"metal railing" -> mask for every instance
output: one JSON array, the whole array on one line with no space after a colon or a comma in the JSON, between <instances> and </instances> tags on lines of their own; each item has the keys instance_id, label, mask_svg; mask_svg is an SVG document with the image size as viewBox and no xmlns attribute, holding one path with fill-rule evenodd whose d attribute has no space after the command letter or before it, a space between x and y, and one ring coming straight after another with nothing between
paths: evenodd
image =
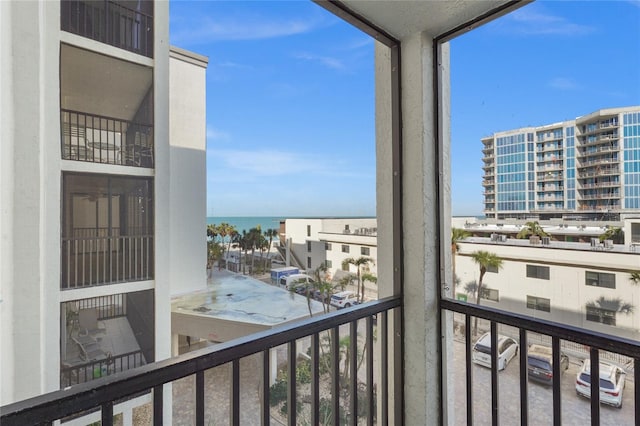
<instances>
[{"instance_id":1,"label":"metal railing","mask_svg":"<svg viewBox=\"0 0 640 426\"><path fill-rule=\"evenodd\" d=\"M61 141L62 159L149 168L154 168L154 151L153 126L87 113L62 109L61 114Z\"/></svg>"},{"instance_id":2,"label":"metal railing","mask_svg":"<svg viewBox=\"0 0 640 426\"><path fill-rule=\"evenodd\" d=\"M137 235L135 236L101 237L73 238L62 238L61 244L62 262L61 266L62 272L61 289L67 289L80 288L122 282L140 281L154 279L154 241L152 235Z\"/></svg>"},{"instance_id":3,"label":"metal railing","mask_svg":"<svg viewBox=\"0 0 640 426\"><path fill-rule=\"evenodd\" d=\"M113 294L102 296L77 300L73 302L78 310L85 309L95 308L97 312L97 320L104 320L118 317L125 316L127 312L126 307L126 298L124 294Z\"/></svg>"},{"instance_id":4,"label":"metal railing","mask_svg":"<svg viewBox=\"0 0 640 426\"><path fill-rule=\"evenodd\" d=\"M108 354L106 358L77 365L62 367L60 374L60 387L63 389L70 386L94 380L124 371L132 369L146 364L143 354L141 350L116 355Z\"/></svg>"},{"instance_id":5,"label":"metal railing","mask_svg":"<svg viewBox=\"0 0 640 426\"><path fill-rule=\"evenodd\" d=\"M153 16L144 13L140 10L136 10L123 6L121 2L105 0L100 1L74 0L62 0L61 5L61 30L66 31L120 48L149 57L153 58L153 41L154 37Z\"/></svg>"},{"instance_id":6,"label":"metal railing","mask_svg":"<svg viewBox=\"0 0 640 426\"><path fill-rule=\"evenodd\" d=\"M561 341L588 347L592 376L599 376L598 368L601 350L617 354L633 360L634 370L633 378L635 391L633 397L634 405L635 425L640 423L640 374L634 374L640 370L640 342L616 336L609 335L568 325L540 319L487 307L483 307L459 301L444 299L440 301L440 310L464 314L464 338L466 346L465 352L466 410L467 415L466 424L474 425L473 412L472 336L472 317L490 321L491 343L491 409L492 424L499 424L500 408L498 386L498 328L498 324L514 327L518 329L519 345L521 349L518 354L520 363L519 369L520 403L520 424L525 426L529 424L529 405L527 361L527 351L523 349L528 347L528 332L536 333L550 338L553 355L553 377L561 377ZM591 380L590 405L591 425L596 426L600 424L600 397L599 380ZM552 380L552 391L553 425L562 424L562 415L561 380Z\"/></svg>"},{"instance_id":7,"label":"metal railing","mask_svg":"<svg viewBox=\"0 0 640 426\"><path fill-rule=\"evenodd\" d=\"M195 374L195 424L205 424L205 372L209 369L231 363L231 377L229 409L231 425L240 425L240 360L255 354L261 354L260 422L265 426L271 423L270 349L286 344L288 356L287 377L294 378L297 372L297 340L310 337L310 396L305 404L310 405L308 424L319 424L321 412L330 416L333 424L388 424L390 413L402 405L402 395L389 391L392 380L402 388L402 371L396 370L390 356L395 327L390 327L388 318L402 310L400 296L379 300L271 329L176 357L80 384L69 389L52 392L2 407L0 421L3 426L51 423L59 419L101 407L102 426L113 425L113 403L125 397L153 390L153 407L154 425L162 424L163 400L163 385ZM299 404L297 380L288 380L286 384L286 408L288 425L297 425ZM321 361L325 355L325 349L329 355L329 363L322 365L329 373L330 397L321 404ZM358 320L364 321L363 349L358 348ZM364 374L356 374L360 355L364 358ZM349 336L345 357L341 355L345 333ZM324 345L322 334L330 335L329 345ZM340 376L340 368L349 368L349 374ZM341 325L349 330L340 330Z\"/></svg>"}]
</instances>

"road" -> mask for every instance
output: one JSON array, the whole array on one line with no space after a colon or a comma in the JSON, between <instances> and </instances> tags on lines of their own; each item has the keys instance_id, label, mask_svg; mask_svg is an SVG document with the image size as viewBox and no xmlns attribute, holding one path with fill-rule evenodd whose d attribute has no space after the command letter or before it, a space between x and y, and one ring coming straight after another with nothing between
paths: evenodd
<instances>
[{"instance_id":1,"label":"road","mask_svg":"<svg viewBox=\"0 0 640 426\"><path fill-rule=\"evenodd\" d=\"M590 400L577 395L575 391L576 376L582 361L576 358L570 358L569 369L562 375L561 384L562 425L590 425ZM518 425L520 420L519 369L519 357L515 357L499 375L499 397L500 425ZM491 380L490 369L472 363L473 388L474 425L491 425ZM528 385L529 425L553 425L553 414L552 389L530 381ZM465 342L454 341L454 368L449 370L453 372L455 399L455 424L466 425ZM634 425L633 382L633 374L628 374L623 396L623 407L619 409L601 404L600 416L600 424L616 426L625 425Z\"/></svg>"}]
</instances>

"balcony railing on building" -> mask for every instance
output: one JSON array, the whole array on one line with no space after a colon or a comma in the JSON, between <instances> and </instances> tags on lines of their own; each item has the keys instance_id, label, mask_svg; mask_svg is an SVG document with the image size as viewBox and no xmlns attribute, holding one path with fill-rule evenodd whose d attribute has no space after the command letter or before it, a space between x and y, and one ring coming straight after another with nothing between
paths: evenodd
<instances>
[{"instance_id":1,"label":"balcony railing on building","mask_svg":"<svg viewBox=\"0 0 640 426\"><path fill-rule=\"evenodd\" d=\"M154 26L152 13L153 1L124 2L104 0L62 0L61 5L61 30L69 32L152 58L153 54ZM134 9L128 7L123 4L133 5Z\"/></svg>"},{"instance_id":2,"label":"balcony railing on building","mask_svg":"<svg viewBox=\"0 0 640 426\"><path fill-rule=\"evenodd\" d=\"M154 155L153 126L123 120L68 110L61 110L61 137L62 159L148 168L154 168Z\"/></svg>"},{"instance_id":3,"label":"balcony railing on building","mask_svg":"<svg viewBox=\"0 0 640 426\"><path fill-rule=\"evenodd\" d=\"M127 235L113 235L116 229L112 229L111 235L97 235L93 230L85 236L81 233L61 240L62 272L61 289L72 289L124 282L150 280L154 278L154 240L152 234Z\"/></svg>"},{"instance_id":4,"label":"balcony railing on building","mask_svg":"<svg viewBox=\"0 0 640 426\"><path fill-rule=\"evenodd\" d=\"M401 356L401 352L394 353L396 334L401 331L392 324L399 324L401 315L401 297L394 297L376 301L279 327L131 370L117 373L104 371L108 375L77 386L22 401L3 407L0 422L3 426L48 423L74 415L86 415L101 409L101 425L113 425L113 408L123 398L152 391L154 424L162 424L163 402L163 383L173 383L174 387L190 383L190 389L181 395L188 415L178 418L174 412L174 422L198 425L221 421L231 424L347 424L390 424L391 418L401 422L397 416L402 405L402 392L391 389L402 389L401 363L393 359ZM214 367L230 368L230 382L228 391L220 392L229 408L227 419L212 419L211 404L206 403L221 386L209 372ZM273 388L271 367L272 350L281 346L286 347L286 365L284 373ZM240 385L248 366L259 369L253 376L256 392ZM301 379L281 379L301 377L303 366L311 383L301 384ZM277 411L281 421L273 420L273 410ZM301 347L309 347L301 356ZM183 377L195 381L180 381ZM245 409L250 403L252 410Z\"/></svg>"}]
</instances>

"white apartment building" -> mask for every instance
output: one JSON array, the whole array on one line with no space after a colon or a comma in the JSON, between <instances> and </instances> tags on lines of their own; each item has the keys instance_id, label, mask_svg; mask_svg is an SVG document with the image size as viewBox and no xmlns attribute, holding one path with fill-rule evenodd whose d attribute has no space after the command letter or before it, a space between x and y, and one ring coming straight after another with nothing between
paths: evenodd
<instances>
[{"instance_id":1,"label":"white apartment building","mask_svg":"<svg viewBox=\"0 0 640 426\"><path fill-rule=\"evenodd\" d=\"M510 218L535 218L539 219L566 218L593 220L618 220L628 214L640 214L640 110L640 105L620 108L603 109L575 119L547 125L498 132L482 139L484 211L487 218L503 219Z\"/></svg>"},{"instance_id":2,"label":"white apartment building","mask_svg":"<svg viewBox=\"0 0 640 426\"><path fill-rule=\"evenodd\" d=\"M0 406L171 356L171 296L206 287L205 214L205 85L207 58L169 46L168 2L140 1L0 1L0 189L1 193L0 292Z\"/></svg>"},{"instance_id":3,"label":"white apartment building","mask_svg":"<svg viewBox=\"0 0 640 426\"><path fill-rule=\"evenodd\" d=\"M343 269L342 263L345 259L365 257L373 260L361 270L377 275L377 222L375 218L297 218L285 220L285 235L281 235L281 241L286 241L292 258L289 263L311 272L324 263L327 267L329 275L331 278L341 276L341 272L357 273L355 266L351 265Z\"/></svg>"}]
</instances>

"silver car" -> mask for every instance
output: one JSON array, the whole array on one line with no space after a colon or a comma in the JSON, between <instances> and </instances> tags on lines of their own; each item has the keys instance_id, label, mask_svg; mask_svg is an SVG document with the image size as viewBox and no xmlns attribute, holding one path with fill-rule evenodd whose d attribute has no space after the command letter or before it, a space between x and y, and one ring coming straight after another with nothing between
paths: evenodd
<instances>
[{"instance_id":1,"label":"silver car","mask_svg":"<svg viewBox=\"0 0 640 426\"><path fill-rule=\"evenodd\" d=\"M599 362L599 373L600 381L599 386L600 402L619 408L622 408L622 401L625 384L626 374L622 368L606 362ZM590 359L585 359L581 369L577 374L576 385L576 391L578 395L590 398L591 392Z\"/></svg>"},{"instance_id":2,"label":"silver car","mask_svg":"<svg viewBox=\"0 0 640 426\"><path fill-rule=\"evenodd\" d=\"M519 346L517 342L512 338L504 335L498 335L498 370L502 370L505 369L511 359L517 355ZM491 368L491 333L486 333L478 339L473 348L472 355L472 361L477 364Z\"/></svg>"}]
</instances>

